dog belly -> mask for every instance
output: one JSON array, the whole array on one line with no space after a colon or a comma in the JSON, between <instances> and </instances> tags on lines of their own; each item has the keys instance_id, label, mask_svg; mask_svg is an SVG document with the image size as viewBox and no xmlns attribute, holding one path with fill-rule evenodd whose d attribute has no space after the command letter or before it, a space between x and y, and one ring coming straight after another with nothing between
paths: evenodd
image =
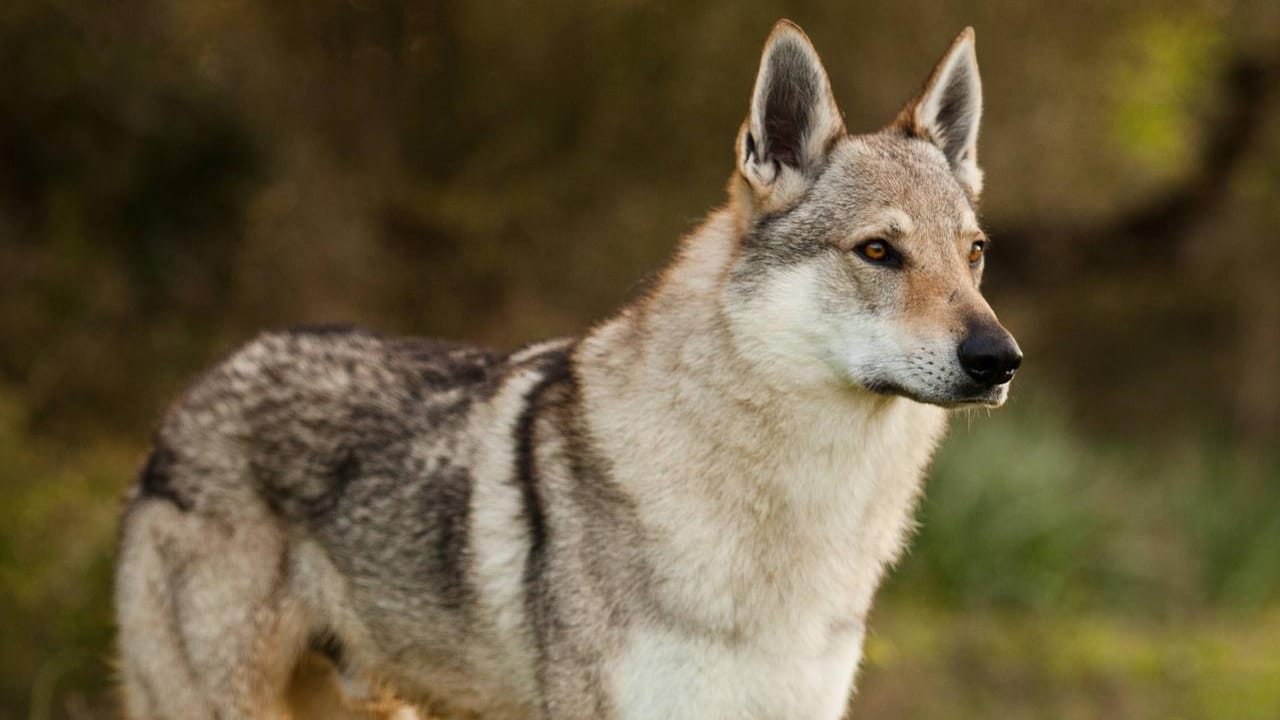
<instances>
[{"instance_id":1,"label":"dog belly","mask_svg":"<svg viewBox=\"0 0 1280 720\"><path fill-rule=\"evenodd\" d=\"M745 642L730 644L722 641L651 629L634 631L624 654L614 667L611 677L620 718L627 720L736 720L784 718L808 718L816 720L836 720L843 717L856 667L860 659L863 634L861 628L818 654L789 651L785 647L764 648Z\"/></svg>"},{"instance_id":2,"label":"dog belly","mask_svg":"<svg viewBox=\"0 0 1280 720\"><path fill-rule=\"evenodd\" d=\"M480 638L459 642L425 623L417 623L414 639L402 642L390 652L384 645L366 644L371 636L384 636L389 632L406 632L403 626L389 628L376 621L357 629L348 625L345 629L353 640L343 646L344 661L338 671L344 680L344 690L354 699L375 697L384 690L397 700L415 705L428 711L424 718L444 720L484 718L488 720L530 720L535 717L536 702L514 677L505 674L498 658L501 651Z\"/></svg>"},{"instance_id":3,"label":"dog belly","mask_svg":"<svg viewBox=\"0 0 1280 720\"><path fill-rule=\"evenodd\" d=\"M495 637L476 606L441 608L437 599L416 586L401 588L383 578L361 580L338 568L331 558L331 549L311 540L297 543L291 553L291 589L308 610L314 627L323 629L327 652L352 689L382 685L396 697L431 708L433 718L480 717L504 720L530 717L533 700L521 673L512 672L509 663L520 649Z\"/></svg>"}]
</instances>

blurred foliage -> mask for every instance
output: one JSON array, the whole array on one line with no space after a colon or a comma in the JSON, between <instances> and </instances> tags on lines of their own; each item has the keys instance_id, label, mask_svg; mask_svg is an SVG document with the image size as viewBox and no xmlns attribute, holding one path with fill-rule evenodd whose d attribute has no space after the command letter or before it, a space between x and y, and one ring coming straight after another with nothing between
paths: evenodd
<instances>
[{"instance_id":1,"label":"blurred foliage","mask_svg":"<svg viewBox=\"0 0 1280 720\"><path fill-rule=\"evenodd\" d=\"M1098 718L1181 718L1264 720L1280 714L1280 656L1275 651L1275 638L1280 635L1280 615L1273 611L1243 618L1231 615L1175 621L1158 621L1097 615L971 610L962 615L916 604L883 603L875 612L874 633L867 640L859 690L851 704L851 717L953 720L960 718L999 718L1011 720L1094 720Z\"/></svg>"},{"instance_id":2,"label":"blurred foliage","mask_svg":"<svg viewBox=\"0 0 1280 720\"><path fill-rule=\"evenodd\" d=\"M957 418L949 441L935 461L919 520L921 524L911 555L890 584L962 607L1003 607L1029 611L1120 612L1165 618L1212 608L1251 612L1280 604L1280 453L1241 454L1211 435L1183 438L1176 444L1130 442L1096 437L1064 420L1044 398L1004 410L990 418Z\"/></svg>"},{"instance_id":3,"label":"blurred foliage","mask_svg":"<svg viewBox=\"0 0 1280 720\"><path fill-rule=\"evenodd\" d=\"M0 393L0 534L0 698L0 718L110 717L108 660L112 633L110 613L111 556L119 510L121 479L132 476L138 453L110 441L76 449L43 442L29 434L26 421L12 396Z\"/></svg>"},{"instance_id":4,"label":"blurred foliage","mask_svg":"<svg viewBox=\"0 0 1280 720\"><path fill-rule=\"evenodd\" d=\"M853 700L854 717L963 718L1274 718L1280 711L1280 541L1280 454L1242 457L1214 437L1186 438L1175 446L1141 445L1093 436L1055 413L1050 402L1034 397L989 418L955 418L950 440L937 458L919 517L922 525L908 557L891 577L873 614L860 695Z\"/></svg>"},{"instance_id":5,"label":"blurred foliage","mask_svg":"<svg viewBox=\"0 0 1280 720\"><path fill-rule=\"evenodd\" d=\"M1142 163L1147 172L1162 178L1188 171L1194 158L1193 140L1197 135L1197 115L1203 115L1203 107L1214 99L1211 69L1224 58L1222 28L1213 22L1207 7L1193 7L1176 9L1167 15L1157 15L1135 26L1133 31L1116 42L1124 44L1115 52L1128 61L1118 65L1112 85L1115 96L1113 137L1116 147L1134 160Z\"/></svg>"},{"instance_id":6,"label":"blurred foliage","mask_svg":"<svg viewBox=\"0 0 1280 720\"><path fill-rule=\"evenodd\" d=\"M1076 228L1119 223L1130 208L1193 176L1228 95L1222 74L1242 57L1280 64L1280 5L1264 0L1043 3L929 3L741 2L457 3L372 0L73 3L56 0L10 0L0 5L0 541L0 718L109 718L111 550L119 501L165 402L202 367L265 325L357 320L392 332L444 335L504 346L577 329L607 313L721 197L763 36L780 15L800 21L822 52L851 129L873 129L890 119L961 26L976 25L986 98L982 152L988 187L982 210L994 241L988 293L1030 358L1009 409L959 418L930 481L919 535L876 609L859 714L892 717L1280 717L1275 645L1280 642L1280 244L1280 124L1267 121L1223 183L1224 205L1178 240L1147 239L1148 254L1074 266L1091 238L1023 232L1035 262L1003 264L1026 250L1000 242L1004 228Z\"/></svg>"}]
</instances>

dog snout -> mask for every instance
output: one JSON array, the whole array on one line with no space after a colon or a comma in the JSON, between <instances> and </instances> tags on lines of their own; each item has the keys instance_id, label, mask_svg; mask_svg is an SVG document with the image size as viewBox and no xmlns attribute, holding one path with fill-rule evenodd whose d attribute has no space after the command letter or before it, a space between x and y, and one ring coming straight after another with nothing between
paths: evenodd
<instances>
[{"instance_id":1,"label":"dog snout","mask_svg":"<svg viewBox=\"0 0 1280 720\"><path fill-rule=\"evenodd\" d=\"M960 364L967 374L975 381L987 387L992 387L1009 382L1013 377L1021 364L1023 356L1016 342L1009 332L997 326L973 331L959 344L958 351Z\"/></svg>"}]
</instances>

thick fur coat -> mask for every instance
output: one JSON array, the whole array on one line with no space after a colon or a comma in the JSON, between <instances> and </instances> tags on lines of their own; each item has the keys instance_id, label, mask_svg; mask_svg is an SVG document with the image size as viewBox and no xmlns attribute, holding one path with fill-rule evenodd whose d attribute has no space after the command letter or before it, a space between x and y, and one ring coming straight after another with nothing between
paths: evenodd
<instances>
[{"instance_id":1,"label":"thick fur coat","mask_svg":"<svg viewBox=\"0 0 1280 720\"><path fill-rule=\"evenodd\" d=\"M445 717L558 720L841 718L851 691L872 599L885 570L901 553L927 463L946 426L946 407L1002 403L1021 355L978 292L986 244L973 209L982 183L975 152L981 98L971 30L959 37L917 97L888 129L869 135L847 135L818 56L799 28L783 21L766 45L747 119L738 138L729 202L682 242L672 262L637 299L581 337L546 342L505 354L429 340L390 338L359 329L315 328L264 334L209 371L170 409L126 508L117 576L120 670L128 714L134 718L282 717L291 711L300 657L325 657L349 700L325 707L332 716L367 716L387 692Z\"/></svg>"}]
</instances>

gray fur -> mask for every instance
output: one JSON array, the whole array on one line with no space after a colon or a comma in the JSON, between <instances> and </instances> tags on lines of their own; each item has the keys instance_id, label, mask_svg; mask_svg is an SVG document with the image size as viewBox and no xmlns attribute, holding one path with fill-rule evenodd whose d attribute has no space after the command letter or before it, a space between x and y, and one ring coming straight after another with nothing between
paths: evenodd
<instances>
[{"instance_id":1,"label":"gray fur","mask_svg":"<svg viewBox=\"0 0 1280 720\"><path fill-rule=\"evenodd\" d=\"M121 676L129 718L213 719L285 716L318 658L340 675L346 700L310 702L336 717L398 716L392 696L446 718L484 717L500 720L840 717L852 685L872 597L885 569L900 554L924 468L945 424L942 406L1003 403L1008 385L976 387L956 365L956 343L969 332L1003 333L977 289L982 267L964 259L976 227L970 193L939 145L899 124L867 136L846 136L817 55L797 27L782 22L766 48L727 205L684 241L674 261L642 295L588 333L503 354L434 340L390 338L356 328L310 328L263 334L208 371L169 409L126 506L116 583ZM902 268L886 269L855 257L851 242L882 235L902 250Z\"/></svg>"}]
</instances>

